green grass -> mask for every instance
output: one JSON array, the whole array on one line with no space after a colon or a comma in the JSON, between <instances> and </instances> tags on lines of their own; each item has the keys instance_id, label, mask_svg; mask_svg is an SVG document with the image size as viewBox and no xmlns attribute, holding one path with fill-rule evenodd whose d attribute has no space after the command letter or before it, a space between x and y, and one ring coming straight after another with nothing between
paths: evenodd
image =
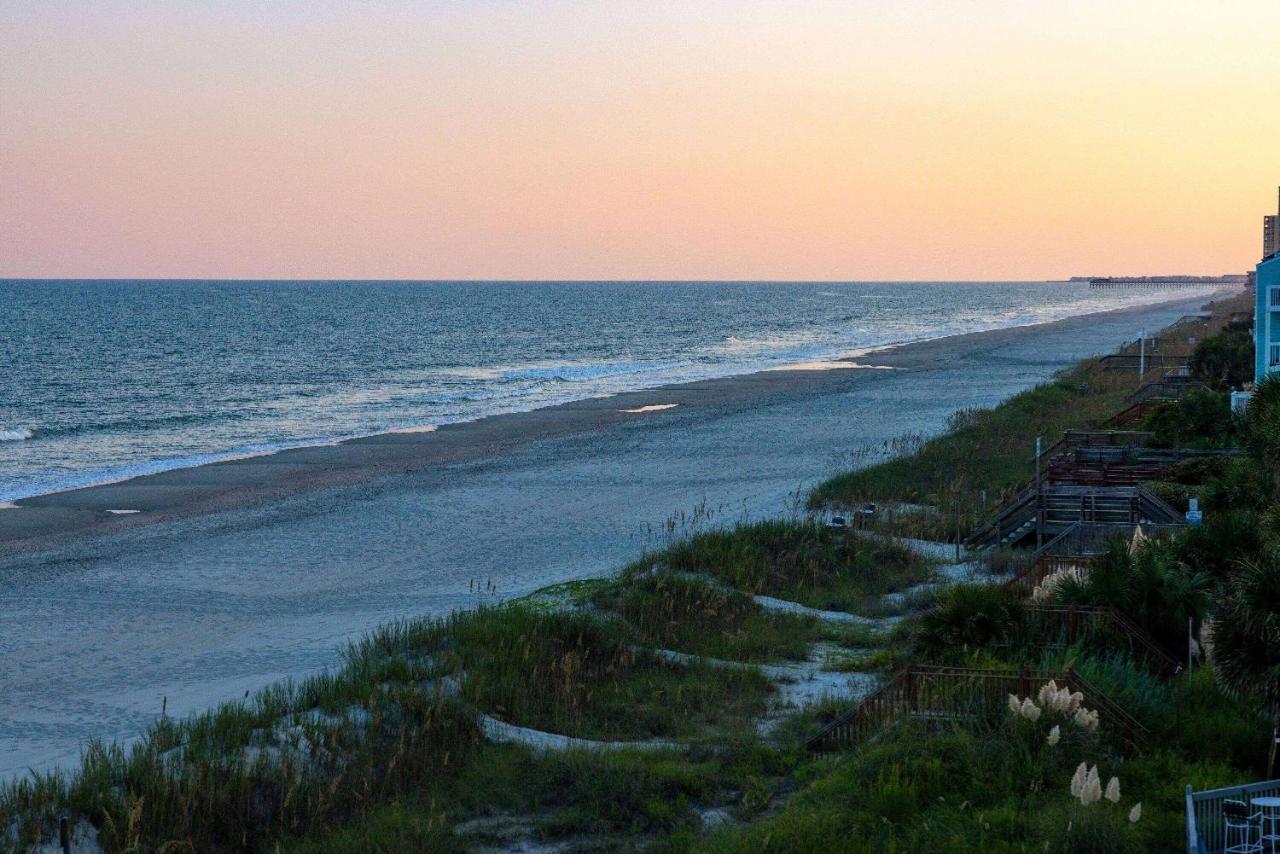
<instances>
[{"instance_id":1,"label":"green grass","mask_svg":"<svg viewBox=\"0 0 1280 854\"><path fill-rule=\"evenodd\" d=\"M856 612L885 593L896 592L931 579L931 563L896 543L863 538L846 531L834 530L807 520L762 521L732 529L701 533L670 546L655 559L662 567L681 572L709 574L735 589L751 594L763 594L820 609Z\"/></svg>"}]
</instances>

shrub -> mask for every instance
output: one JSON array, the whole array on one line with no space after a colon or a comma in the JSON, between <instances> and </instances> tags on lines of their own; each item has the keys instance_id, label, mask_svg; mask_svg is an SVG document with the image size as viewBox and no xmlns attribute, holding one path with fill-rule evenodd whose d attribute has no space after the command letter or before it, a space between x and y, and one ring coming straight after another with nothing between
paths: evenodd
<instances>
[{"instance_id":1,"label":"shrub","mask_svg":"<svg viewBox=\"0 0 1280 854\"><path fill-rule=\"evenodd\" d=\"M1056 588L1053 597L1058 604L1091 607L1114 607L1125 613L1171 651L1185 652L1187 620L1200 620L1210 604L1211 577L1205 573L1193 570L1180 559L1180 549L1177 544L1165 541L1146 541L1136 549L1131 549L1129 541L1122 536L1113 536L1107 539L1105 552L1094 560L1089 572L1081 577L1066 578Z\"/></svg>"},{"instance_id":2,"label":"shrub","mask_svg":"<svg viewBox=\"0 0 1280 854\"><path fill-rule=\"evenodd\" d=\"M1006 644L1020 636L1025 614L1025 607L1020 594L1001 585L962 584L952 587L944 593L938 606L920 615L916 643L921 653L931 657L949 657L961 651Z\"/></svg>"},{"instance_id":3,"label":"shrub","mask_svg":"<svg viewBox=\"0 0 1280 854\"><path fill-rule=\"evenodd\" d=\"M1253 379L1255 352L1252 331L1247 324L1232 322L1216 334L1208 337L1198 343L1190 359L1190 367L1196 375L1216 385L1230 387L1237 387Z\"/></svg>"},{"instance_id":4,"label":"shrub","mask_svg":"<svg viewBox=\"0 0 1280 854\"><path fill-rule=\"evenodd\" d=\"M1231 411L1229 393L1203 389L1194 389L1175 401L1163 403L1146 419L1145 428L1153 433L1153 444L1160 447L1221 447L1233 444L1236 438L1236 421Z\"/></svg>"}]
</instances>

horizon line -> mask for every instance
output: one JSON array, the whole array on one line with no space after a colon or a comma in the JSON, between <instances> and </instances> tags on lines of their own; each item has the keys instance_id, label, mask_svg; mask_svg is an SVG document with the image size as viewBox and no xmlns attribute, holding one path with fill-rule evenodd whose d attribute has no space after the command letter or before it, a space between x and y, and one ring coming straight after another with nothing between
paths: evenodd
<instances>
[{"instance_id":1,"label":"horizon line","mask_svg":"<svg viewBox=\"0 0 1280 854\"><path fill-rule=\"evenodd\" d=\"M757 283L762 284L927 284L931 283L972 284L1069 283L1073 281L1087 282L1090 278L1158 278L1162 276L1217 278L1248 275L1248 269L1243 272L1222 273L1108 274L1101 276L1079 275L1055 278L988 279L984 278L949 279L939 278L875 279L787 279L742 277L720 278L425 278L333 277L204 277L42 276L0 276L0 282L66 282L257 283L269 282L290 283L338 282L349 283L433 283L480 284L551 284L555 283L632 284L662 283L683 284Z\"/></svg>"}]
</instances>

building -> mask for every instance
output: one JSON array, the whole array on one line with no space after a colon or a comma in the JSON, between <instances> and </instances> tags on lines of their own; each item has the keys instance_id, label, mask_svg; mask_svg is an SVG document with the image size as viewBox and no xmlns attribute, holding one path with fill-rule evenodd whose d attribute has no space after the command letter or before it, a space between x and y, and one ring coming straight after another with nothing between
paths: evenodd
<instances>
[{"instance_id":1,"label":"building","mask_svg":"<svg viewBox=\"0 0 1280 854\"><path fill-rule=\"evenodd\" d=\"M1280 204L1278 204L1277 215L1264 216L1263 229L1263 259L1268 258L1280 251Z\"/></svg>"},{"instance_id":2,"label":"building","mask_svg":"<svg viewBox=\"0 0 1280 854\"><path fill-rule=\"evenodd\" d=\"M1255 343L1256 357L1255 381L1259 382L1269 373L1280 373L1280 253L1276 253L1261 262L1256 269Z\"/></svg>"}]
</instances>

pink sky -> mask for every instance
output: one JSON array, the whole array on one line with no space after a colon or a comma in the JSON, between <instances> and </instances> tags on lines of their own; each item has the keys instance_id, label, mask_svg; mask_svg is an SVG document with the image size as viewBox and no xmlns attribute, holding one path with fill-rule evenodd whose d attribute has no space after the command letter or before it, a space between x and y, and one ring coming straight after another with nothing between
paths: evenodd
<instances>
[{"instance_id":1,"label":"pink sky","mask_svg":"<svg viewBox=\"0 0 1280 854\"><path fill-rule=\"evenodd\" d=\"M1020 279L1103 273L1243 271L1260 254L1260 216L1275 209L1280 153L1280 2L1033 2L620 3L64 2L0 0L0 277Z\"/></svg>"}]
</instances>

